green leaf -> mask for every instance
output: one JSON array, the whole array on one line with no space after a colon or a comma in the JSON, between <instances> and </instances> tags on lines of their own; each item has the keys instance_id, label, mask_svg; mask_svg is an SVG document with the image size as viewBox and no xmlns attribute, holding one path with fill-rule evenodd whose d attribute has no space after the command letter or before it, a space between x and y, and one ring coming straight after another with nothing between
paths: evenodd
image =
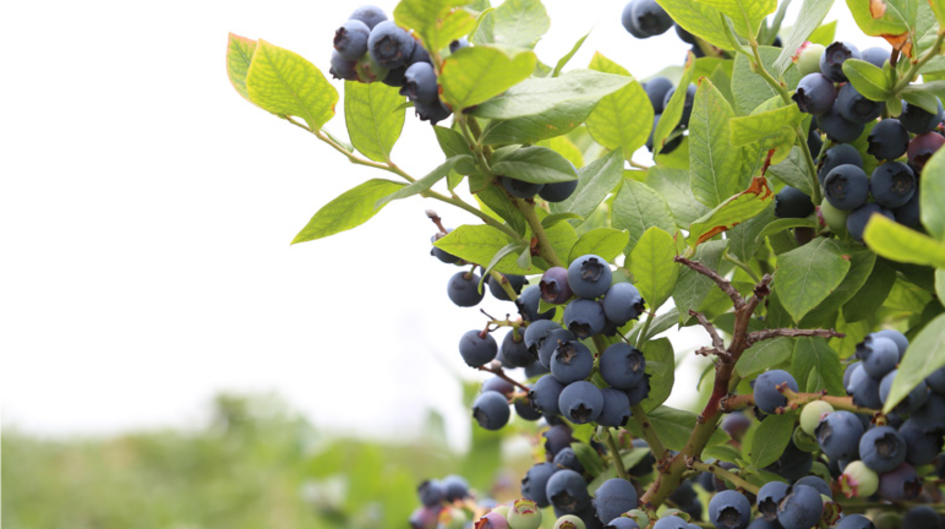
<instances>
[{"instance_id":1,"label":"green leaf","mask_svg":"<svg viewBox=\"0 0 945 529\"><path fill-rule=\"evenodd\" d=\"M586 34L577 41L568 53L557 62L552 74L553 78L559 76L564 67L579 50L590 33Z\"/></svg>"},{"instance_id":2,"label":"green leaf","mask_svg":"<svg viewBox=\"0 0 945 529\"><path fill-rule=\"evenodd\" d=\"M495 213L498 218L505 221L521 236L525 235L527 228L527 221L519 209L511 200L506 192L499 185L489 185L474 195L482 203Z\"/></svg>"},{"instance_id":3,"label":"green leaf","mask_svg":"<svg viewBox=\"0 0 945 529\"><path fill-rule=\"evenodd\" d=\"M817 238L807 244L778 256L774 287L785 310L793 317L794 321L799 321L809 312L825 299L842 281L851 266L847 257L843 255L840 245L835 240L824 238Z\"/></svg>"},{"instance_id":4,"label":"green leaf","mask_svg":"<svg viewBox=\"0 0 945 529\"><path fill-rule=\"evenodd\" d=\"M648 169L647 185L659 192L665 199L672 213L672 216L680 227L687 229L691 223L707 213L710 209L695 199L690 184L690 175L688 170L672 169L656 166Z\"/></svg>"},{"instance_id":5,"label":"green leaf","mask_svg":"<svg viewBox=\"0 0 945 529\"><path fill-rule=\"evenodd\" d=\"M932 10L939 25L945 27L945 0L927 0Z\"/></svg>"},{"instance_id":6,"label":"green leaf","mask_svg":"<svg viewBox=\"0 0 945 529\"><path fill-rule=\"evenodd\" d=\"M657 227L652 227L645 232L632 251L629 269L636 279L636 286L652 310L659 308L669 297L672 293L678 277L678 267L674 260L676 253L676 246L672 235Z\"/></svg>"},{"instance_id":7,"label":"green leaf","mask_svg":"<svg viewBox=\"0 0 945 529\"><path fill-rule=\"evenodd\" d=\"M466 108L480 104L501 93L529 77L534 69L536 58L534 53L530 51L520 52L511 57L499 49L486 46L471 46L459 50L444 60L438 80L441 88L441 98L457 113Z\"/></svg>"},{"instance_id":8,"label":"green leaf","mask_svg":"<svg viewBox=\"0 0 945 529\"><path fill-rule=\"evenodd\" d=\"M490 18L489 37L489 42L502 46L517 48L532 48L539 38L546 33L550 26L550 20L545 9L540 0L507 0L495 9Z\"/></svg>"},{"instance_id":9,"label":"green leaf","mask_svg":"<svg viewBox=\"0 0 945 529\"><path fill-rule=\"evenodd\" d=\"M777 0L702 0L707 4L715 7L730 17L739 36L746 38L757 35L766 16L774 12L777 7Z\"/></svg>"},{"instance_id":10,"label":"green leaf","mask_svg":"<svg viewBox=\"0 0 945 529\"><path fill-rule=\"evenodd\" d=\"M945 366L945 315L940 315L929 323L925 327L911 342L899 366L884 407L884 412L888 413L917 386L926 378L939 369Z\"/></svg>"},{"instance_id":11,"label":"green leaf","mask_svg":"<svg viewBox=\"0 0 945 529\"><path fill-rule=\"evenodd\" d=\"M881 36L896 48L900 48L911 58L911 45L909 33L910 27L915 27L917 0L847 0L847 5L857 24L863 32L870 36Z\"/></svg>"},{"instance_id":12,"label":"green leaf","mask_svg":"<svg viewBox=\"0 0 945 529\"><path fill-rule=\"evenodd\" d=\"M764 78L752 71L750 61L743 54L739 54L735 57L732 75L732 89L735 102L735 111L741 115L748 115L765 102L779 96L778 92L767 83ZM758 50L765 68L770 72L776 69L775 64L783 50L775 47L761 46ZM782 74L787 88L792 91L799 81L800 75L797 69L793 64L789 64ZM795 50L791 50L792 55Z\"/></svg>"},{"instance_id":13,"label":"green leaf","mask_svg":"<svg viewBox=\"0 0 945 529\"><path fill-rule=\"evenodd\" d=\"M531 143L565 134L580 126L591 114L598 102L591 99L582 99L566 101L542 113L536 115L505 120L493 120L484 130L481 140L484 144L494 144Z\"/></svg>"},{"instance_id":14,"label":"green leaf","mask_svg":"<svg viewBox=\"0 0 945 529\"><path fill-rule=\"evenodd\" d=\"M738 192L740 188L738 173L742 166L741 149L733 149L729 142L730 133L729 122L734 116L734 112L724 97L708 79L701 79L696 93L689 125L689 137L690 179L693 193L697 200L710 207L714 207Z\"/></svg>"},{"instance_id":15,"label":"green leaf","mask_svg":"<svg viewBox=\"0 0 945 529\"><path fill-rule=\"evenodd\" d=\"M380 162L390 161L390 153L401 133L405 118L405 110L399 107L404 100L403 96L399 95L397 88L388 86L382 83L366 83L346 81L344 95L345 120L352 145L369 159Z\"/></svg>"},{"instance_id":16,"label":"green leaf","mask_svg":"<svg viewBox=\"0 0 945 529\"><path fill-rule=\"evenodd\" d=\"M603 146L613 150L623 149L624 157L629 160L637 149L645 145L651 131L654 115L652 106L646 93L639 82L635 81L613 93L602 98L587 119L587 128L593 138ZM630 77L629 72L598 52L592 58L589 68L596 71Z\"/></svg>"},{"instance_id":17,"label":"green leaf","mask_svg":"<svg viewBox=\"0 0 945 529\"><path fill-rule=\"evenodd\" d=\"M945 239L945 150L939 149L927 162L921 174L921 185L919 189L920 197L920 211L922 223L926 228L931 236L941 241Z\"/></svg>"},{"instance_id":18,"label":"green leaf","mask_svg":"<svg viewBox=\"0 0 945 529\"><path fill-rule=\"evenodd\" d=\"M939 99L929 88L933 86L931 82L926 84L914 86L907 86L900 94L903 99L911 105L917 106L933 114L938 112ZM936 84L942 81L935 81Z\"/></svg>"},{"instance_id":19,"label":"green leaf","mask_svg":"<svg viewBox=\"0 0 945 529\"><path fill-rule=\"evenodd\" d=\"M546 230L546 234L556 255L563 261L570 253L571 249L578 240L578 236L574 228L568 222L563 222L557 224ZM539 257L535 258L543 269L551 268L551 264L546 262Z\"/></svg>"},{"instance_id":20,"label":"green leaf","mask_svg":"<svg viewBox=\"0 0 945 529\"><path fill-rule=\"evenodd\" d=\"M666 447L671 450L682 450L696 425L696 417L694 413L665 406L660 406L646 414L650 423ZM627 426L636 437L643 438L643 434L635 421L629 421Z\"/></svg>"},{"instance_id":21,"label":"green leaf","mask_svg":"<svg viewBox=\"0 0 945 529\"><path fill-rule=\"evenodd\" d=\"M765 241L760 236L774 220L774 202L770 200L768 204L761 212L755 216L729 230L726 236L729 241L728 252L742 262L748 263Z\"/></svg>"},{"instance_id":22,"label":"green leaf","mask_svg":"<svg viewBox=\"0 0 945 529\"><path fill-rule=\"evenodd\" d=\"M583 220L581 217L573 213L569 213L561 213L551 214L544 218L541 222L542 227L546 229L551 227L560 222L573 219L579 220Z\"/></svg>"},{"instance_id":23,"label":"green leaf","mask_svg":"<svg viewBox=\"0 0 945 529\"><path fill-rule=\"evenodd\" d=\"M510 177L522 181L539 184L571 181L577 179L577 172L571 163L558 153L545 147L533 146L514 149L491 167L494 174Z\"/></svg>"},{"instance_id":24,"label":"green leaf","mask_svg":"<svg viewBox=\"0 0 945 529\"><path fill-rule=\"evenodd\" d=\"M741 457L740 452L731 446L725 445L713 445L715 446L710 446L703 450L701 459L705 461L713 459L732 463L736 463Z\"/></svg>"},{"instance_id":25,"label":"green leaf","mask_svg":"<svg viewBox=\"0 0 945 529\"><path fill-rule=\"evenodd\" d=\"M753 466L760 468L766 467L777 461L784 452L791 439L796 419L795 414L784 414L780 415L769 415L762 421L753 437L749 451L749 458Z\"/></svg>"},{"instance_id":26,"label":"green leaf","mask_svg":"<svg viewBox=\"0 0 945 529\"><path fill-rule=\"evenodd\" d=\"M590 254L599 256L606 261L611 261L618 256L622 254L627 245L629 236L627 232L611 228L597 228L588 232L581 236L572 248L568 257L567 262L569 264L579 257Z\"/></svg>"},{"instance_id":27,"label":"green leaf","mask_svg":"<svg viewBox=\"0 0 945 529\"><path fill-rule=\"evenodd\" d=\"M867 225L864 234L864 240L870 248L878 254L890 260L921 265L939 267L945 267L945 244L919 232L899 224L879 214L873 214Z\"/></svg>"},{"instance_id":28,"label":"green leaf","mask_svg":"<svg viewBox=\"0 0 945 529\"><path fill-rule=\"evenodd\" d=\"M464 36L474 29L476 21L472 14L461 7L469 4L471 0L401 0L393 12L395 22L401 27L412 29L424 42L428 50L438 50L447 46L451 41Z\"/></svg>"},{"instance_id":29,"label":"green leaf","mask_svg":"<svg viewBox=\"0 0 945 529\"><path fill-rule=\"evenodd\" d=\"M422 178L417 180L389 195L378 200L375 204L375 208L380 208L392 201L422 193L428 190L437 182L447 176L460 161L470 162L472 158L467 155L460 155L449 159Z\"/></svg>"},{"instance_id":30,"label":"green leaf","mask_svg":"<svg viewBox=\"0 0 945 529\"><path fill-rule=\"evenodd\" d=\"M784 74L793 63L793 58L796 51L817 29L833 5L833 0L805 0L799 12L799 17L789 36L785 39L781 51L773 65L773 74L778 75Z\"/></svg>"},{"instance_id":31,"label":"green leaf","mask_svg":"<svg viewBox=\"0 0 945 529\"><path fill-rule=\"evenodd\" d=\"M547 147L562 155L576 167L580 169L584 166L584 160L582 151L577 147L571 139L563 136L557 136L549 139L538 141L536 145Z\"/></svg>"},{"instance_id":32,"label":"green leaf","mask_svg":"<svg viewBox=\"0 0 945 529\"><path fill-rule=\"evenodd\" d=\"M805 156L800 147L793 147L788 157L783 161L777 164L771 165L768 169L766 176L772 176L793 187L809 195L812 195L811 185L811 181L808 175L808 170L806 165ZM816 157L817 153L811 153Z\"/></svg>"},{"instance_id":33,"label":"green leaf","mask_svg":"<svg viewBox=\"0 0 945 529\"><path fill-rule=\"evenodd\" d=\"M434 131L438 142L442 150L448 159L457 156L468 156L473 157L473 153L468 144L461 134L457 131L452 129L440 126L433 126ZM471 162L463 160L458 162L455 168L456 171L463 175L469 175L475 173L477 169L474 158Z\"/></svg>"},{"instance_id":34,"label":"green leaf","mask_svg":"<svg viewBox=\"0 0 945 529\"><path fill-rule=\"evenodd\" d=\"M869 100L881 102L884 101L891 95L889 81L887 76L883 69L863 60L850 59L843 62L842 68L844 73L857 91Z\"/></svg>"},{"instance_id":35,"label":"green leaf","mask_svg":"<svg viewBox=\"0 0 945 529\"><path fill-rule=\"evenodd\" d=\"M690 55L681 79L669 101L666 105L657 124L653 133L653 138L654 152L660 152L671 134L676 128L682 116L686 97L686 94L693 75L693 66L695 62Z\"/></svg>"},{"instance_id":36,"label":"green leaf","mask_svg":"<svg viewBox=\"0 0 945 529\"><path fill-rule=\"evenodd\" d=\"M738 374L744 378L777 366L790 360L794 349L794 343L788 338L782 337L757 342L743 352L735 367Z\"/></svg>"},{"instance_id":37,"label":"green leaf","mask_svg":"<svg viewBox=\"0 0 945 529\"><path fill-rule=\"evenodd\" d=\"M812 32L807 40L812 43L827 46L836 40L835 36L837 21L833 21L822 25Z\"/></svg>"},{"instance_id":38,"label":"green leaf","mask_svg":"<svg viewBox=\"0 0 945 529\"><path fill-rule=\"evenodd\" d=\"M937 269L935 272L935 292L939 299L945 299L945 269Z\"/></svg>"},{"instance_id":39,"label":"green leaf","mask_svg":"<svg viewBox=\"0 0 945 529\"><path fill-rule=\"evenodd\" d=\"M574 193L565 201L551 204L551 211L554 213L573 212L584 219L588 219L604 199L622 180L624 161L621 152L615 151L578 170L578 185Z\"/></svg>"},{"instance_id":40,"label":"green leaf","mask_svg":"<svg viewBox=\"0 0 945 529\"><path fill-rule=\"evenodd\" d=\"M826 389L829 395L846 395L843 383L843 367L841 366L838 353L828 346L826 340L822 338L800 337L795 340L794 354L790 369L790 371L795 377L802 392L818 393Z\"/></svg>"},{"instance_id":41,"label":"green leaf","mask_svg":"<svg viewBox=\"0 0 945 529\"><path fill-rule=\"evenodd\" d=\"M599 454L588 444L580 442L573 442L571 447L575 455L581 463L584 468L590 475L595 476L604 471L605 466Z\"/></svg>"},{"instance_id":42,"label":"green leaf","mask_svg":"<svg viewBox=\"0 0 945 529\"><path fill-rule=\"evenodd\" d=\"M238 93L247 100L250 100L246 85L246 78L257 44L255 40L229 33L227 51L227 72L231 83Z\"/></svg>"},{"instance_id":43,"label":"green leaf","mask_svg":"<svg viewBox=\"0 0 945 529\"><path fill-rule=\"evenodd\" d=\"M674 302L679 312L680 322L685 322L690 320L689 310L697 310L715 284L711 279L687 267L683 267L679 273L679 277L673 295ZM695 256L694 260L713 270L718 270L721 259L725 251L727 241L711 241L698 247Z\"/></svg>"},{"instance_id":44,"label":"green leaf","mask_svg":"<svg viewBox=\"0 0 945 529\"><path fill-rule=\"evenodd\" d=\"M868 278L852 300L847 302L843 308L843 316L846 322L858 322L873 316L887 298L896 280L897 275L895 269L887 264L884 259L877 259Z\"/></svg>"},{"instance_id":45,"label":"green leaf","mask_svg":"<svg viewBox=\"0 0 945 529\"><path fill-rule=\"evenodd\" d=\"M773 199L773 195L764 177L754 177L748 189L730 198L691 224L688 242L690 246L695 247L717 235L730 229L748 220L762 212Z\"/></svg>"},{"instance_id":46,"label":"green leaf","mask_svg":"<svg viewBox=\"0 0 945 529\"><path fill-rule=\"evenodd\" d=\"M316 67L296 53L275 46L263 40L259 41L246 77L247 92L251 101L267 111L282 116L296 116L302 118L314 132L318 130L335 115L334 109L339 97L336 90Z\"/></svg>"},{"instance_id":47,"label":"green leaf","mask_svg":"<svg viewBox=\"0 0 945 529\"><path fill-rule=\"evenodd\" d=\"M792 127L799 124L804 120L805 116L794 103L774 110L770 110L747 116L732 119L730 123L731 129L731 145L737 147L751 144L765 138L774 138L779 139L786 135L785 131L791 131ZM772 148L779 143L772 144L766 143L765 148ZM790 136L793 142L793 132Z\"/></svg>"},{"instance_id":48,"label":"green leaf","mask_svg":"<svg viewBox=\"0 0 945 529\"><path fill-rule=\"evenodd\" d=\"M380 208L375 207L376 201L403 188L404 184L394 182L383 179L373 179L347 191L324 206L318 211L292 241L293 244L319 239L359 226L379 212Z\"/></svg>"},{"instance_id":49,"label":"green leaf","mask_svg":"<svg viewBox=\"0 0 945 529\"><path fill-rule=\"evenodd\" d=\"M837 311L856 296L870 276L876 262L876 254L868 249L853 250L849 248L845 251L849 252L851 267L841 283L829 296L799 322L801 327L808 328L833 325L833 321Z\"/></svg>"},{"instance_id":50,"label":"green leaf","mask_svg":"<svg viewBox=\"0 0 945 529\"><path fill-rule=\"evenodd\" d=\"M647 397L641 404L644 410L648 412L657 408L669 397L674 384L675 358L672 344L668 338L659 338L661 339L644 342L642 350L646 359L645 372L650 378L650 391Z\"/></svg>"},{"instance_id":51,"label":"green leaf","mask_svg":"<svg viewBox=\"0 0 945 529\"><path fill-rule=\"evenodd\" d=\"M668 12L675 22L691 33L719 48L728 49L730 45L720 11L716 8L701 0L657 0L658 4Z\"/></svg>"},{"instance_id":52,"label":"green leaf","mask_svg":"<svg viewBox=\"0 0 945 529\"><path fill-rule=\"evenodd\" d=\"M668 233L674 233L676 229L672 214L664 198L655 190L643 183L624 177L623 183L613 202L611 214L612 225L616 228L629 231L628 251L633 249L647 230L654 227L659 228Z\"/></svg>"},{"instance_id":53,"label":"green leaf","mask_svg":"<svg viewBox=\"0 0 945 529\"><path fill-rule=\"evenodd\" d=\"M597 100L631 83L633 79L622 76L603 73L585 69L570 70L558 77L548 78L530 78L512 87L502 94L475 108L471 112L474 116L491 119L510 119L537 115L548 111L565 102L579 100Z\"/></svg>"},{"instance_id":54,"label":"green leaf","mask_svg":"<svg viewBox=\"0 0 945 529\"><path fill-rule=\"evenodd\" d=\"M509 244L514 242L500 230L494 227L482 224L483 225L463 225L458 227L445 236L434 243L435 246L466 261L479 264L490 263L496 254ZM513 274L524 275L534 273L534 270L521 269L516 263L516 256L508 254L493 268L498 272L505 274Z\"/></svg>"}]
</instances>

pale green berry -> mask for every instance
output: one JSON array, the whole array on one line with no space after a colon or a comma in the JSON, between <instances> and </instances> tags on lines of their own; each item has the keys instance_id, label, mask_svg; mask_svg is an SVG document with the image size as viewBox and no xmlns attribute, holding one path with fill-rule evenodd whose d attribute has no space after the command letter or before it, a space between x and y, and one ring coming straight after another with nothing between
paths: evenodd
<instances>
[{"instance_id":1,"label":"pale green berry","mask_svg":"<svg viewBox=\"0 0 945 529\"><path fill-rule=\"evenodd\" d=\"M574 515L565 515L555 520L554 529L586 529L585 523L578 517Z\"/></svg>"},{"instance_id":2,"label":"pale green berry","mask_svg":"<svg viewBox=\"0 0 945 529\"><path fill-rule=\"evenodd\" d=\"M870 496L877 491L879 484L879 477L876 472L869 468L861 461L853 461L846 466L843 473L838 479L838 481L845 496L849 498L856 496L865 498Z\"/></svg>"},{"instance_id":3,"label":"pale green berry","mask_svg":"<svg viewBox=\"0 0 945 529\"><path fill-rule=\"evenodd\" d=\"M829 403L819 400L808 403L805 405L801 413L800 419L800 423L802 430L811 436L815 436L815 431L823 417L835 411L833 407Z\"/></svg>"},{"instance_id":4,"label":"pale green berry","mask_svg":"<svg viewBox=\"0 0 945 529\"><path fill-rule=\"evenodd\" d=\"M525 499L521 499L515 501L508 514L508 521L511 529L539 529L542 519L542 513L535 502Z\"/></svg>"},{"instance_id":5,"label":"pale green berry","mask_svg":"<svg viewBox=\"0 0 945 529\"><path fill-rule=\"evenodd\" d=\"M809 43L805 43L797 54L797 64L799 72L802 77L812 73L816 73L821 72L820 61L821 57L826 49L824 45Z\"/></svg>"},{"instance_id":6,"label":"pale green berry","mask_svg":"<svg viewBox=\"0 0 945 529\"><path fill-rule=\"evenodd\" d=\"M466 513L463 509L455 507L451 507L443 510L440 515L439 526L440 526L446 529L464 529L469 519Z\"/></svg>"},{"instance_id":7,"label":"pale green berry","mask_svg":"<svg viewBox=\"0 0 945 529\"><path fill-rule=\"evenodd\" d=\"M493 508L491 512L499 513L503 516L507 517L510 510L509 506L505 504L501 504Z\"/></svg>"},{"instance_id":8,"label":"pale green berry","mask_svg":"<svg viewBox=\"0 0 945 529\"><path fill-rule=\"evenodd\" d=\"M849 212L833 207L825 198L820 207L820 215L833 233L839 235L847 234L846 223Z\"/></svg>"}]
</instances>

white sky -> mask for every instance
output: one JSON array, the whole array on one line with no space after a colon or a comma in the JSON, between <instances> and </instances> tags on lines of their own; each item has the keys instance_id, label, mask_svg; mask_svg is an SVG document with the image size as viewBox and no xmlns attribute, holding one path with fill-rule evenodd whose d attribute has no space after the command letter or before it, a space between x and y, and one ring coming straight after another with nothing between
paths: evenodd
<instances>
[{"instance_id":1,"label":"white sky","mask_svg":"<svg viewBox=\"0 0 945 529\"><path fill-rule=\"evenodd\" d=\"M318 208L350 187L381 174L351 165L316 139L241 100L227 80L224 59L228 31L298 51L327 73L333 32L361 2L308 0L128 2L89 0L81 2L5 2L0 9L0 31L8 45L0 91L2 270L0 390L4 423L43 433L104 433L140 427L193 424L212 395L221 390L278 391L320 426L378 436L413 435L431 406L445 414L455 442L468 429L468 412L460 407L456 376L477 376L464 366L455 347L462 333L483 323L476 310L454 307L445 295L446 280L457 270L427 255L433 227L422 212L433 206L451 227L469 221L469 217L417 197L392 204L366 225L328 239L290 247L288 243ZM546 1L553 26L536 51L551 65L591 28L595 29L570 66L585 66L596 49L643 78L682 60L686 48L672 33L642 42L629 36L619 24L624 1ZM412 174L423 175L442 160L430 127L409 115L393 159ZM853 36L855 27L848 15L841 19L840 36ZM484 308L495 314L511 310L488 296ZM326 127L338 135L346 135L340 113ZM692 388L697 374L687 370L676 387ZM853 41L865 48L882 42L861 36ZM838 2L827 21L843 16L844 2ZM389 14L397 2L376 0ZM671 402L684 403L687 395L674 395Z\"/></svg>"}]
</instances>

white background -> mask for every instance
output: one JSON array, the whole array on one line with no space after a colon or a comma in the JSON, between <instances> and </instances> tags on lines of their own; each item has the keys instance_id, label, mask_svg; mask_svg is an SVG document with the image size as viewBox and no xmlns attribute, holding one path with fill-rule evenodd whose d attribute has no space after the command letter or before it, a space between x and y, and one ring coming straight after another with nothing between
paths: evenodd
<instances>
[{"instance_id":1,"label":"white background","mask_svg":"<svg viewBox=\"0 0 945 529\"><path fill-rule=\"evenodd\" d=\"M263 39L300 53L327 73L333 32L360 2L310 0L129 2L86 0L82 2L5 2L0 10L0 32L6 44L0 86L2 277L0 346L3 423L48 434L98 434L142 427L194 424L212 395L221 390L279 392L321 427L376 436L412 436L432 406L447 416L452 440L460 443L468 427L468 412L460 407L457 378L478 376L463 365L455 347L461 334L484 323L477 310L454 307L445 296L446 281L456 270L427 255L433 227L422 212L435 207L451 227L471 220L446 206L416 197L390 205L366 226L323 240L290 247L289 242L317 209L343 191L379 174L353 165L312 137L244 101L230 86L225 71L227 32ZM683 60L686 47L672 33L648 40L634 40L619 24L623 1L546 1L552 28L536 49L542 61L553 64L590 28L593 32L570 66L583 67L596 49L642 78ZM431 128L409 114L394 160L412 174L421 175L442 161ZM841 19L838 33L864 48L883 43L858 34L841 1L826 20ZM686 404L697 375L691 368L681 375L672 403ZM487 298L486 309L501 314L512 307ZM344 137L342 114L326 126ZM691 346L703 336L676 339L678 348ZM377 0L390 14L396 2Z\"/></svg>"}]
</instances>

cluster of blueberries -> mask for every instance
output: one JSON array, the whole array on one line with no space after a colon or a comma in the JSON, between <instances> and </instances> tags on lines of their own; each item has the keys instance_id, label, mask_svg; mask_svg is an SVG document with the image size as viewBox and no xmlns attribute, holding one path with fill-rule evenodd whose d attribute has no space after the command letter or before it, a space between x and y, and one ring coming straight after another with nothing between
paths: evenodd
<instances>
[{"instance_id":1,"label":"cluster of blueberries","mask_svg":"<svg viewBox=\"0 0 945 529\"><path fill-rule=\"evenodd\" d=\"M450 115L452 111L440 100L436 73L429 54L416 38L387 17L383 10L375 6L367 5L358 8L344 24L336 30L330 72L334 78L368 83L380 81L387 85L400 88L400 93L412 101L417 114L421 120L428 120L434 124ZM452 42L449 50L453 52L469 44L465 39Z\"/></svg>"},{"instance_id":2,"label":"cluster of blueberries","mask_svg":"<svg viewBox=\"0 0 945 529\"><path fill-rule=\"evenodd\" d=\"M837 41L829 46L808 45L799 53L797 64L803 76L793 96L800 110L813 115L808 145L816 158L824 146L817 128L835 144L820 155L818 176L826 199L820 206L820 216L831 229L860 241L867 222L875 212L909 227L918 228L920 224L918 184L921 171L928 160L945 142L945 138L938 131L945 114L940 100L936 114L905 102L899 119L887 118L876 123L869 135L867 152L881 162L869 176L863 169L864 164L860 153L850 143L862 135L866 125L880 118L885 103L872 101L860 94L845 76L841 66L848 58L863 60L881 68L890 58L889 51L879 48L870 48L861 53L851 44ZM776 215L782 218L802 218L814 212L815 208L809 196L796 189L788 187L777 195Z\"/></svg>"},{"instance_id":3,"label":"cluster of blueberries","mask_svg":"<svg viewBox=\"0 0 945 529\"><path fill-rule=\"evenodd\" d=\"M634 37L640 39L645 39L666 33L669 29L675 26L675 30L678 36L684 43L692 45L691 51L697 58L704 56L704 52L697 44L695 36L674 22L668 13L654 0L631 0L623 9L621 22L625 29ZM776 40L775 45L779 46L780 42Z\"/></svg>"},{"instance_id":4,"label":"cluster of blueberries","mask_svg":"<svg viewBox=\"0 0 945 529\"><path fill-rule=\"evenodd\" d=\"M414 529L435 529L443 522L458 522L459 527L466 526L467 517L463 509L455 506L464 501L472 498L468 483L465 479L457 475L451 475L439 480L433 479L422 482L418 487L417 492L421 505L410 515L409 524ZM485 507L490 508L496 504L493 500L484 499Z\"/></svg>"},{"instance_id":5,"label":"cluster of blueberries","mask_svg":"<svg viewBox=\"0 0 945 529\"><path fill-rule=\"evenodd\" d=\"M674 94L676 89L671 80L665 77L660 76L643 83L643 87L650 101L654 111L654 121L652 130L646 144L648 150L654 153L654 134L663 112ZM683 132L688 126L692 111L694 99L697 89L696 84L690 84L687 88L682 115L674 132ZM655 154L668 154L679 148L683 138L682 133L674 136L670 135L670 139Z\"/></svg>"}]
</instances>

